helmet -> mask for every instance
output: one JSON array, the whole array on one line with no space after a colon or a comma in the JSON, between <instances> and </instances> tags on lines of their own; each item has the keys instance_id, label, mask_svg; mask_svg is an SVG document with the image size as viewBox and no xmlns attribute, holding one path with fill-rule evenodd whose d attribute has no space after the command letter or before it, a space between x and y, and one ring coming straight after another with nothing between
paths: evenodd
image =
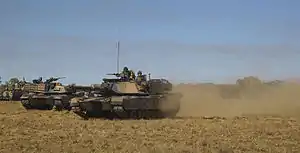
<instances>
[{"instance_id":1,"label":"helmet","mask_svg":"<svg viewBox=\"0 0 300 153\"><path fill-rule=\"evenodd\" d=\"M123 69L123 71L128 71L128 67L125 66Z\"/></svg>"},{"instance_id":2,"label":"helmet","mask_svg":"<svg viewBox=\"0 0 300 153\"><path fill-rule=\"evenodd\" d=\"M139 75L142 75L142 72L140 71L139 70L137 74Z\"/></svg>"}]
</instances>

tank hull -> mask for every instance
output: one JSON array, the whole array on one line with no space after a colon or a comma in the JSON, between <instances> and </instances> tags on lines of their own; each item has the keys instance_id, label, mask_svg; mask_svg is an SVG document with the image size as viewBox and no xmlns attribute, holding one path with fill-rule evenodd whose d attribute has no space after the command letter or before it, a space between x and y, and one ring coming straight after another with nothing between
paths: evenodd
<instances>
[{"instance_id":1,"label":"tank hull","mask_svg":"<svg viewBox=\"0 0 300 153\"><path fill-rule=\"evenodd\" d=\"M137 96L115 96L109 97L103 98L105 97L83 98L75 98L71 100L71 107L73 112L85 119L92 117L115 118L126 118L145 119L156 118L171 117L175 117L180 108L180 100L182 96L179 94L171 94L167 95L159 95Z\"/></svg>"},{"instance_id":2,"label":"tank hull","mask_svg":"<svg viewBox=\"0 0 300 153\"><path fill-rule=\"evenodd\" d=\"M72 97L71 95L63 94L59 95L52 95L54 107L54 109L59 111L64 110L71 110L70 104L70 100Z\"/></svg>"},{"instance_id":3,"label":"tank hull","mask_svg":"<svg viewBox=\"0 0 300 153\"><path fill-rule=\"evenodd\" d=\"M45 109L49 110L53 108L53 98L51 96L47 96L40 94L25 94L21 96L21 104L22 104L24 108L29 109Z\"/></svg>"},{"instance_id":4,"label":"tank hull","mask_svg":"<svg viewBox=\"0 0 300 153\"><path fill-rule=\"evenodd\" d=\"M54 95L36 94L27 94L21 96L21 102L25 109L36 109L49 110L53 109L57 110L70 109L70 104L69 102L71 97L70 97L67 95Z\"/></svg>"}]
</instances>

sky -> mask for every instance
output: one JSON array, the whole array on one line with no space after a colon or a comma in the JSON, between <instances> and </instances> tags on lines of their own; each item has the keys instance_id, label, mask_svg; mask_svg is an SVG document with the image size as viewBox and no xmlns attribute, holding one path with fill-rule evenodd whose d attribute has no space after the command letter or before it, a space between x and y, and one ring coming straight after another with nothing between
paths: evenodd
<instances>
[{"instance_id":1,"label":"sky","mask_svg":"<svg viewBox=\"0 0 300 153\"><path fill-rule=\"evenodd\" d=\"M52 76L66 76L62 83L71 83L84 84L99 83L106 74L116 72L117 62L116 41L120 40L120 69L125 66L136 71L140 70L146 73L151 73L151 77L160 77L168 79L174 82L206 82L221 83L234 82L238 78L246 76L257 76L262 79L280 79L300 76L300 8L300 0L228 0L224 1L220 0L153 0L149 1L135 0L54 0L50 1L42 0L0 0L0 75L4 81L12 77L24 77L29 81L40 76L46 78Z\"/></svg>"}]
</instances>

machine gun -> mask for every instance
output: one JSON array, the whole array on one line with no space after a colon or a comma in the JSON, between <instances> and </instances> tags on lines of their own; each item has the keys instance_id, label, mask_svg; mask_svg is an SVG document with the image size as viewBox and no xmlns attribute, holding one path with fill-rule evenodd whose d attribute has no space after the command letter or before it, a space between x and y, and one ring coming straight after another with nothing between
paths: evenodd
<instances>
[{"instance_id":1,"label":"machine gun","mask_svg":"<svg viewBox=\"0 0 300 153\"><path fill-rule=\"evenodd\" d=\"M31 83L38 84L42 83L42 77L39 77L39 79L35 79L31 81L33 82Z\"/></svg>"},{"instance_id":2,"label":"machine gun","mask_svg":"<svg viewBox=\"0 0 300 153\"><path fill-rule=\"evenodd\" d=\"M52 77L48 79L44 82L47 84L48 84L55 81L65 78L67 77Z\"/></svg>"}]
</instances>

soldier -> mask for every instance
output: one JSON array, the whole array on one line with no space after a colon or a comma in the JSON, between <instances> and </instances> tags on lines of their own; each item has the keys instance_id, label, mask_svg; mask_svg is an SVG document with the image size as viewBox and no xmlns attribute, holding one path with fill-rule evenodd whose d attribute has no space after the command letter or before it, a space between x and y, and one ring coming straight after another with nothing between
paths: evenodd
<instances>
[{"instance_id":1,"label":"soldier","mask_svg":"<svg viewBox=\"0 0 300 153\"><path fill-rule=\"evenodd\" d=\"M39 77L38 81L37 79L38 84L42 83L43 80L42 77Z\"/></svg>"},{"instance_id":2,"label":"soldier","mask_svg":"<svg viewBox=\"0 0 300 153\"><path fill-rule=\"evenodd\" d=\"M132 70L130 70L130 80L135 80L136 77L134 71Z\"/></svg>"},{"instance_id":3,"label":"soldier","mask_svg":"<svg viewBox=\"0 0 300 153\"><path fill-rule=\"evenodd\" d=\"M145 78L145 74L144 76L141 71L138 71L136 81L138 85L139 90L142 91L146 91L147 89L147 83Z\"/></svg>"},{"instance_id":4,"label":"soldier","mask_svg":"<svg viewBox=\"0 0 300 153\"><path fill-rule=\"evenodd\" d=\"M127 67L124 67L123 70L120 75L121 77L122 78L128 80L130 76L130 72Z\"/></svg>"},{"instance_id":5,"label":"soldier","mask_svg":"<svg viewBox=\"0 0 300 153\"><path fill-rule=\"evenodd\" d=\"M140 70L139 72L138 70L136 81L139 82L145 81L145 77Z\"/></svg>"}]
</instances>

